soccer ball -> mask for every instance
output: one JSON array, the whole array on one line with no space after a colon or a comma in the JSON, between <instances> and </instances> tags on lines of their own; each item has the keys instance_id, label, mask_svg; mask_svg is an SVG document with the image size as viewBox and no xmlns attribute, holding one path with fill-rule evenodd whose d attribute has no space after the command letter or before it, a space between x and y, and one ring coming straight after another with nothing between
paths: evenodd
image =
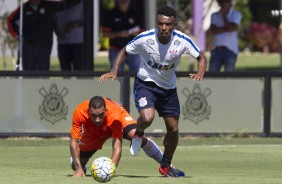
<instances>
[{"instance_id":1,"label":"soccer ball","mask_svg":"<svg viewBox=\"0 0 282 184\"><path fill-rule=\"evenodd\" d=\"M104 157L98 157L100 158L96 158L92 163L91 168L91 172L92 176L96 181L101 182L107 182L111 180L112 180L116 172L116 168L115 164L110 158Z\"/></svg>"}]
</instances>

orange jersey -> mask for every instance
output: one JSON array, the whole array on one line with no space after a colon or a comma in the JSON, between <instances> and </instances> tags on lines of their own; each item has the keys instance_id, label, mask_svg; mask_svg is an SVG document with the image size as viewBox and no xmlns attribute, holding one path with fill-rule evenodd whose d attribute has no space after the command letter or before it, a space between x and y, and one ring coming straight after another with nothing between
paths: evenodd
<instances>
[{"instance_id":1,"label":"orange jersey","mask_svg":"<svg viewBox=\"0 0 282 184\"><path fill-rule=\"evenodd\" d=\"M106 105L106 109L107 109L104 120L101 126L98 127L94 125L89 115L88 110L89 104L89 100L87 100L78 105L74 111L71 130L71 134L70 134L72 138L79 138L80 142L79 143L81 151L88 151L100 149L106 140L111 137L116 138L123 138L123 130L126 126L137 122L130 116L126 110L117 103L109 99L104 98Z\"/></svg>"}]
</instances>

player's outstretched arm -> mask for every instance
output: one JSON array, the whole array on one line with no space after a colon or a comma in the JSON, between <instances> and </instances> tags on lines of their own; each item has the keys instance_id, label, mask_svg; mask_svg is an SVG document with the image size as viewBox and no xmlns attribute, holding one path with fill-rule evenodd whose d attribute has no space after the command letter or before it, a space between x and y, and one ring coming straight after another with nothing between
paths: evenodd
<instances>
[{"instance_id":1,"label":"player's outstretched arm","mask_svg":"<svg viewBox=\"0 0 282 184\"><path fill-rule=\"evenodd\" d=\"M125 58L127 55L127 53L125 47L123 47L119 52L115 59L114 64L110 72L106 73L102 75L101 76L99 79L100 82L104 82L107 81L108 78L112 78L112 80L115 80L117 77L118 67L119 69L120 64L124 62Z\"/></svg>"},{"instance_id":2,"label":"player's outstretched arm","mask_svg":"<svg viewBox=\"0 0 282 184\"><path fill-rule=\"evenodd\" d=\"M201 52L197 59L198 63L198 72L196 73L191 73L189 74L190 76L193 80L202 81L206 70L207 64L207 60L205 54L202 52Z\"/></svg>"},{"instance_id":3,"label":"player's outstretched arm","mask_svg":"<svg viewBox=\"0 0 282 184\"><path fill-rule=\"evenodd\" d=\"M81 165L80 158L80 154L79 154L80 152L79 145L78 141L80 140L73 138L71 138L70 141L70 148L71 154L73 161L72 166L75 171L73 175L73 177L84 177L85 175L85 174Z\"/></svg>"},{"instance_id":4,"label":"player's outstretched arm","mask_svg":"<svg viewBox=\"0 0 282 184\"><path fill-rule=\"evenodd\" d=\"M122 147L122 138L113 138L112 145L112 154L111 158L115 164L116 166L117 167L119 163L121 157Z\"/></svg>"}]
</instances>

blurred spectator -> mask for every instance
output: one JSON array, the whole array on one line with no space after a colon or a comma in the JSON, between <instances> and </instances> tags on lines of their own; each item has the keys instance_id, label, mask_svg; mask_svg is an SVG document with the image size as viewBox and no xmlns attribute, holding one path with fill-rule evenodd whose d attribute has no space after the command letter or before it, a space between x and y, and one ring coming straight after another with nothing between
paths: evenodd
<instances>
[{"instance_id":1,"label":"blurred spectator","mask_svg":"<svg viewBox=\"0 0 282 184\"><path fill-rule=\"evenodd\" d=\"M104 37L108 37L110 40L109 58L111 69L114 63L114 60L121 48L123 48L130 41L141 32L140 22L136 12L133 9L129 8L130 0L116 0L116 6L114 9L110 10L107 16L102 23L102 29ZM130 71L134 71L137 72L139 67L140 59L138 55L130 55L126 58L125 62L128 66ZM124 64L119 66L119 71L124 71Z\"/></svg>"},{"instance_id":2,"label":"blurred spectator","mask_svg":"<svg viewBox=\"0 0 282 184\"><path fill-rule=\"evenodd\" d=\"M22 60L23 70L46 70L46 71L50 69L50 56L52 48L53 38L54 24L55 26L54 17L56 12L63 8L63 3L61 2L37 0L30 0L23 4L23 41ZM20 21L20 7L19 7L9 15L8 20L8 27L9 31L12 35L16 37L19 35ZM19 58L17 63L19 66Z\"/></svg>"},{"instance_id":3,"label":"blurred spectator","mask_svg":"<svg viewBox=\"0 0 282 184\"><path fill-rule=\"evenodd\" d=\"M83 0L66 0L66 8L56 14L56 27L55 31L58 38L58 54L61 70L84 70L83 46Z\"/></svg>"},{"instance_id":4,"label":"blurred spectator","mask_svg":"<svg viewBox=\"0 0 282 184\"><path fill-rule=\"evenodd\" d=\"M211 22L210 31L213 35L213 44L211 52L211 56L210 60L209 71L219 71L223 65L225 71L235 71L235 65L237 58L239 48L238 47L238 33L237 31L241 21L241 13L237 11L232 8L232 0L217 0L220 7L219 11L212 14L211 17Z\"/></svg>"},{"instance_id":5,"label":"blurred spectator","mask_svg":"<svg viewBox=\"0 0 282 184\"><path fill-rule=\"evenodd\" d=\"M17 38L11 36L11 35L8 30L7 21L7 19L10 13L9 12L5 12L0 19L0 44L2 57L3 65L3 69L6 70L8 66L8 62L7 64L8 59L6 53L10 49L12 62L14 69L16 69L17 57L18 43Z\"/></svg>"}]
</instances>

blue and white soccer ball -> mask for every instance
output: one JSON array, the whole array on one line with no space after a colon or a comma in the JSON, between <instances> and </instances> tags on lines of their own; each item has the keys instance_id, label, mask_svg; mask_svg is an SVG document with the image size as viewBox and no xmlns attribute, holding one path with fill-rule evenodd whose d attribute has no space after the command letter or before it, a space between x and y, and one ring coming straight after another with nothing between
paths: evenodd
<instances>
[{"instance_id":1,"label":"blue and white soccer ball","mask_svg":"<svg viewBox=\"0 0 282 184\"><path fill-rule=\"evenodd\" d=\"M91 168L91 174L94 179L99 182L107 182L113 179L114 176L116 172L116 168L115 164L110 158L104 157L98 157L100 158L96 158L92 163Z\"/></svg>"}]
</instances>

